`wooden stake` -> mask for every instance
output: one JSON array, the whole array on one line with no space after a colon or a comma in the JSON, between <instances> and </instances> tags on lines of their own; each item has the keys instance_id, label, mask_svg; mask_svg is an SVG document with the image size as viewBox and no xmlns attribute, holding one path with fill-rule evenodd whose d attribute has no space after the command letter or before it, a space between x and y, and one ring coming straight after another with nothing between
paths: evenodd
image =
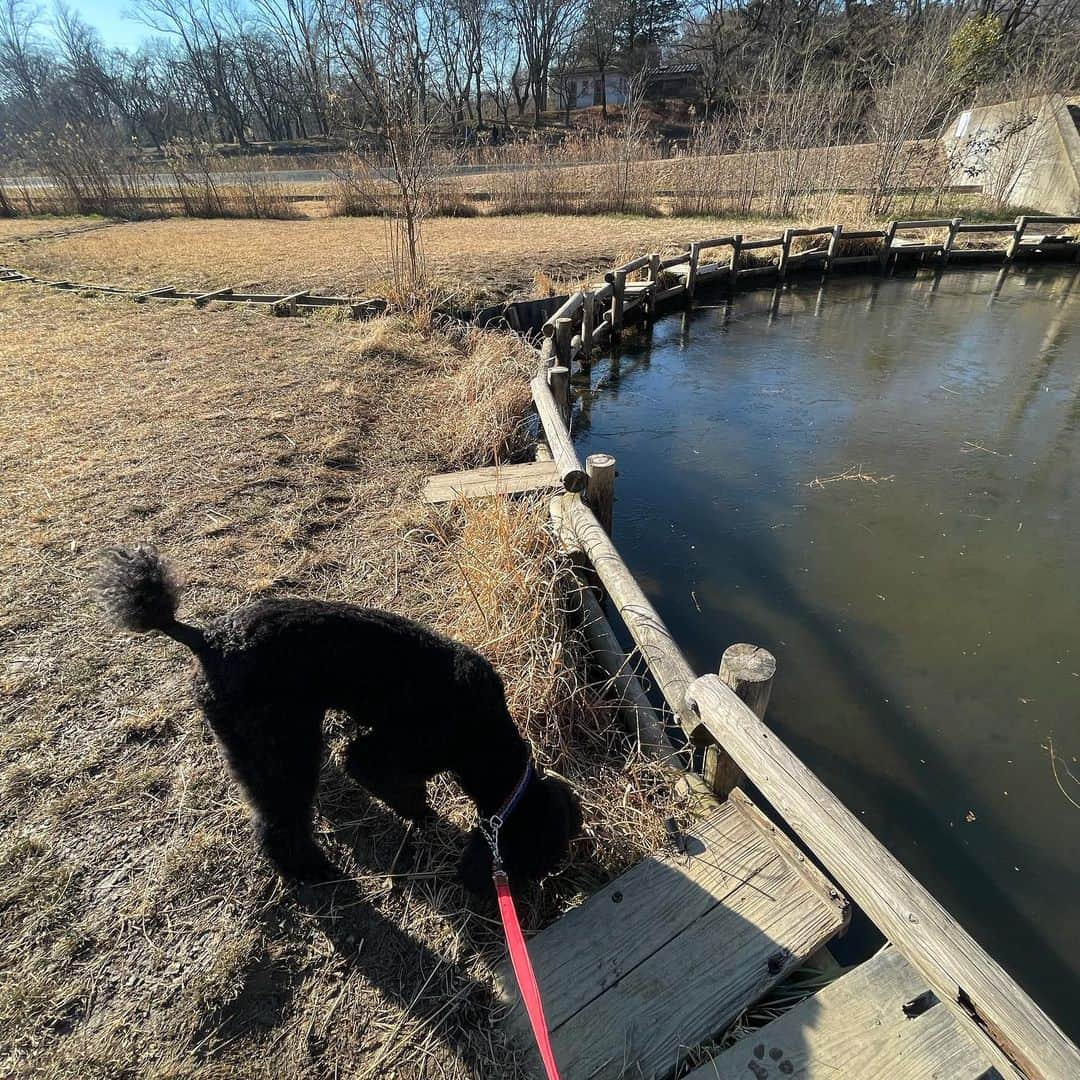
<instances>
[{"instance_id":1,"label":"wooden stake","mask_svg":"<svg viewBox=\"0 0 1080 1080\"><path fill-rule=\"evenodd\" d=\"M735 280L739 271L739 265L742 242L742 234L737 234L733 237L732 246L732 252L730 268L730 275L733 282Z\"/></svg>"},{"instance_id":2,"label":"wooden stake","mask_svg":"<svg viewBox=\"0 0 1080 1080\"><path fill-rule=\"evenodd\" d=\"M649 280L651 285L647 295L647 316L650 321L656 320L657 302L660 285L660 257L658 253L652 253L649 257Z\"/></svg>"},{"instance_id":3,"label":"wooden stake","mask_svg":"<svg viewBox=\"0 0 1080 1080\"><path fill-rule=\"evenodd\" d=\"M836 257L843 230L842 224L837 224L833 228L827 251L825 266L826 272L831 272L833 268L833 261Z\"/></svg>"},{"instance_id":4,"label":"wooden stake","mask_svg":"<svg viewBox=\"0 0 1080 1080\"><path fill-rule=\"evenodd\" d=\"M759 719L763 721L771 693L772 683L776 669L776 662L771 653L761 647L741 643L730 646L723 655L719 671L720 678L754 713ZM744 779L743 773L725 751L717 743L710 743L706 748L703 772L706 782L719 798L726 798Z\"/></svg>"},{"instance_id":5,"label":"wooden stake","mask_svg":"<svg viewBox=\"0 0 1080 1080\"><path fill-rule=\"evenodd\" d=\"M616 472L616 458L608 453L594 453L586 458L586 470L589 478L586 497L597 519L608 535L612 536L613 524L614 495Z\"/></svg>"},{"instance_id":6,"label":"wooden stake","mask_svg":"<svg viewBox=\"0 0 1080 1080\"><path fill-rule=\"evenodd\" d=\"M570 368L560 365L551 368L548 372L548 382L564 426L569 427L570 417Z\"/></svg>"},{"instance_id":7,"label":"wooden stake","mask_svg":"<svg viewBox=\"0 0 1080 1080\"><path fill-rule=\"evenodd\" d=\"M898 222L892 221L889 225L884 236L882 250L880 256L880 268L883 273L886 270L892 253L891 245L897 229Z\"/></svg>"},{"instance_id":8,"label":"wooden stake","mask_svg":"<svg viewBox=\"0 0 1080 1080\"><path fill-rule=\"evenodd\" d=\"M621 334L623 327L623 312L626 278L626 271L618 270L614 272L612 285L613 289L611 315L612 331L613 335Z\"/></svg>"},{"instance_id":9,"label":"wooden stake","mask_svg":"<svg viewBox=\"0 0 1080 1080\"><path fill-rule=\"evenodd\" d=\"M582 364L589 364L593 346L593 334L595 315L595 294L590 289L584 293L582 316Z\"/></svg>"},{"instance_id":10,"label":"wooden stake","mask_svg":"<svg viewBox=\"0 0 1080 1080\"><path fill-rule=\"evenodd\" d=\"M783 230L781 250L777 269L779 282L784 282L786 277L788 260L789 261L792 238L792 230L789 228Z\"/></svg>"},{"instance_id":11,"label":"wooden stake","mask_svg":"<svg viewBox=\"0 0 1080 1080\"><path fill-rule=\"evenodd\" d=\"M556 347L556 356L559 364L568 368L571 363L571 346L573 327L573 318L563 317L556 320L556 331L555 335Z\"/></svg>"},{"instance_id":12,"label":"wooden stake","mask_svg":"<svg viewBox=\"0 0 1080 1080\"><path fill-rule=\"evenodd\" d=\"M942 249L941 258L942 264L947 264L950 259L950 255L957 233L962 222L962 218L953 218L950 224L948 235Z\"/></svg>"},{"instance_id":13,"label":"wooden stake","mask_svg":"<svg viewBox=\"0 0 1080 1080\"><path fill-rule=\"evenodd\" d=\"M1010 241L1006 250L1006 264L1010 264L1014 261L1025 231L1028 219L1024 216L1019 216L1016 221L1016 225L1013 236Z\"/></svg>"},{"instance_id":14,"label":"wooden stake","mask_svg":"<svg viewBox=\"0 0 1080 1080\"><path fill-rule=\"evenodd\" d=\"M691 242L689 249L690 256L687 283L687 295L690 302L693 302L695 293L700 249L697 242Z\"/></svg>"}]
</instances>

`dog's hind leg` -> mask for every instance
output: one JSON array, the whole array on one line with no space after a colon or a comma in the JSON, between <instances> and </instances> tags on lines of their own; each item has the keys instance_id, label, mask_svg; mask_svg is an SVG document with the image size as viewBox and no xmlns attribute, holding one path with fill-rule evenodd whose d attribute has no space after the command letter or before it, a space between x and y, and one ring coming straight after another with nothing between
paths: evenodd
<instances>
[{"instance_id":1,"label":"dog's hind leg","mask_svg":"<svg viewBox=\"0 0 1080 1080\"><path fill-rule=\"evenodd\" d=\"M376 734L360 735L350 743L346 750L345 771L369 792L405 819L422 825L434 815L428 804L426 786L427 774L402 769L399 743L392 744Z\"/></svg>"},{"instance_id":2,"label":"dog's hind leg","mask_svg":"<svg viewBox=\"0 0 1080 1080\"><path fill-rule=\"evenodd\" d=\"M266 856L284 876L307 880L325 880L336 875L336 869L312 838L312 820L314 799L318 784L322 753L322 714L299 716L293 711L265 708L211 722L232 772L243 789L253 813L253 829Z\"/></svg>"}]
</instances>

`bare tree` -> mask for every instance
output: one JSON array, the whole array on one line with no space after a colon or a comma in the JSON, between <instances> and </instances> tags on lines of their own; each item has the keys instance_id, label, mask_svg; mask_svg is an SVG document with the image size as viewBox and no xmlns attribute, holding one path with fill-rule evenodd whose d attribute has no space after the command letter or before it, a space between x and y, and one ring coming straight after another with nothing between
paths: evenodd
<instances>
[{"instance_id":1,"label":"bare tree","mask_svg":"<svg viewBox=\"0 0 1080 1080\"><path fill-rule=\"evenodd\" d=\"M580 37L580 54L582 59L597 70L599 77L600 100L602 116L606 119L608 115L606 77L619 48L619 31L621 19L621 6L618 0L590 0L584 14L582 31Z\"/></svg>"},{"instance_id":2,"label":"bare tree","mask_svg":"<svg viewBox=\"0 0 1080 1080\"><path fill-rule=\"evenodd\" d=\"M547 104L548 82L553 62L577 29L583 8L583 0L507 0L507 6L513 18L521 43L528 76L533 106L535 126L539 127L541 115Z\"/></svg>"},{"instance_id":3,"label":"bare tree","mask_svg":"<svg viewBox=\"0 0 1080 1080\"><path fill-rule=\"evenodd\" d=\"M297 83L304 106L314 120L317 132L324 136L330 133L329 103L331 82L331 57L328 31L323 21L324 7L315 0L252 0L259 24L278 41L290 59L290 71Z\"/></svg>"}]
</instances>

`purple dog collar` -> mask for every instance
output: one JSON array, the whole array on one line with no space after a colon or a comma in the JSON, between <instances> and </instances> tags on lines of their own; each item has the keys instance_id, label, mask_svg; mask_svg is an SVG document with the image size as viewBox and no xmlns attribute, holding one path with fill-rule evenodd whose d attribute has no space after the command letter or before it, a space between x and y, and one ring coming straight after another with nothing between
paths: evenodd
<instances>
[{"instance_id":1,"label":"purple dog collar","mask_svg":"<svg viewBox=\"0 0 1080 1080\"><path fill-rule=\"evenodd\" d=\"M505 821L518 805L529 784L537 773L530 755L523 773L512 793L496 813L487 818L480 818L479 827L491 848L496 872L501 871L502 863L499 847L499 832Z\"/></svg>"}]
</instances>

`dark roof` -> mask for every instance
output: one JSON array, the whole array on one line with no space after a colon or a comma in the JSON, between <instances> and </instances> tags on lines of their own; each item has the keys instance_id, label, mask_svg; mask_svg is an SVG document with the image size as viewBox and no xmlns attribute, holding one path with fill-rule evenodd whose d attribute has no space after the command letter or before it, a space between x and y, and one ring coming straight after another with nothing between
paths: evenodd
<instances>
[{"instance_id":1,"label":"dark roof","mask_svg":"<svg viewBox=\"0 0 1080 1080\"><path fill-rule=\"evenodd\" d=\"M700 65L691 63L689 64L675 64L654 66L646 69L647 77L651 79L695 75L700 73Z\"/></svg>"}]
</instances>

